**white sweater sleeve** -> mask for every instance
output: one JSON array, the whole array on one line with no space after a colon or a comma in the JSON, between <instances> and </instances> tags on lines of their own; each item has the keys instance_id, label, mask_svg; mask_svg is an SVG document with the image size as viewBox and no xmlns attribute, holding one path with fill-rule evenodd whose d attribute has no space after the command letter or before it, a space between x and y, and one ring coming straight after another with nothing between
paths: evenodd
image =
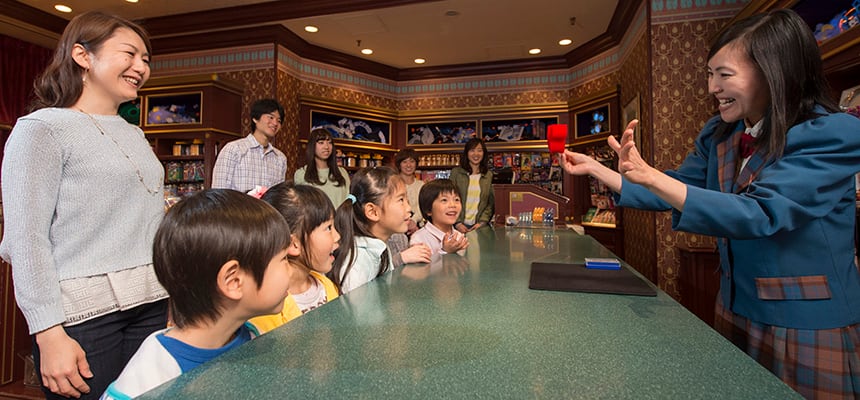
<instances>
[{"instance_id":1,"label":"white sweater sleeve","mask_svg":"<svg viewBox=\"0 0 860 400\"><path fill-rule=\"evenodd\" d=\"M0 248L0 256L12 265L16 300L28 323L31 333L36 333L65 321L58 276L50 239L52 220L57 207L59 189L65 155L60 145L55 141L50 128L45 122L21 118L17 123L6 145L2 169L2 192L4 215L4 240Z\"/></svg>"}]
</instances>

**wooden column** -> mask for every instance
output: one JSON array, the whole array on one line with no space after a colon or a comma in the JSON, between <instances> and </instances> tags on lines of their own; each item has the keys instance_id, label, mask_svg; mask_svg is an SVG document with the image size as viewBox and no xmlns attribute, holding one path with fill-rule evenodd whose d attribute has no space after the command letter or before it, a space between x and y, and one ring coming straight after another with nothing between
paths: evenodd
<instances>
[{"instance_id":1,"label":"wooden column","mask_svg":"<svg viewBox=\"0 0 860 400\"><path fill-rule=\"evenodd\" d=\"M714 307L720 284L719 255L715 247L690 247L679 244L678 248L680 257L679 288L681 299L681 304L709 325L714 326Z\"/></svg>"}]
</instances>

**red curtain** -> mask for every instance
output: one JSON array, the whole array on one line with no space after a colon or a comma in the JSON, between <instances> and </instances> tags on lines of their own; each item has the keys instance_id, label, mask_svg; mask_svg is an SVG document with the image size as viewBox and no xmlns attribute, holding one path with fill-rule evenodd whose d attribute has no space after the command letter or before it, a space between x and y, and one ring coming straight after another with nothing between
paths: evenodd
<instances>
[{"instance_id":1,"label":"red curtain","mask_svg":"<svg viewBox=\"0 0 860 400\"><path fill-rule=\"evenodd\" d=\"M44 69L48 64L53 54L53 49L49 49L13 38L8 36L0 35L0 124L12 125L20 116L24 115L26 109L32 98L34 80Z\"/></svg>"}]
</instances>

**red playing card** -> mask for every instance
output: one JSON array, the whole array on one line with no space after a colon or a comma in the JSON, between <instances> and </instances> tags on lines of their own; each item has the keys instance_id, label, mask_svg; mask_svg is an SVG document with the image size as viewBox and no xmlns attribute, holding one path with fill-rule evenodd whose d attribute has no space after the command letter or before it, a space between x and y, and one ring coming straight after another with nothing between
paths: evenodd
<instances>
[{"instance_id":1,"label":"red playing card","mask_svg":"<svg viewBox=\"0 0 860 400\"><path fill-rule=\"evenodd\" d=\"M552 124L548 126L547 136L548 146L551 153L563 153L565 149L568 127L566 124Z\"/></svg>"}]
</instances>

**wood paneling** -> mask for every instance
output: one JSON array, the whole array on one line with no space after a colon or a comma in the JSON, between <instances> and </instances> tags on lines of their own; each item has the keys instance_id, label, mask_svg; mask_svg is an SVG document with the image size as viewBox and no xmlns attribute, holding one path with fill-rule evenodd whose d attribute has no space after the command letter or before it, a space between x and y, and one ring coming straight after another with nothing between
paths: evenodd
<instances>
[{"instance_id":1,"label":"wood paneling","mask_svg":"<svg viewBox=\"0 0 860 400\"><path fill-rule=\"evenodd\" d=\"M719 256L715 248L711 247L692 247L681 245L678 249L681 268L679 275L679 286L681 297L681 304L709 325L714 326L714 312L716 297L718 295L720 283Z\"/></svg>"}]
</instances>

